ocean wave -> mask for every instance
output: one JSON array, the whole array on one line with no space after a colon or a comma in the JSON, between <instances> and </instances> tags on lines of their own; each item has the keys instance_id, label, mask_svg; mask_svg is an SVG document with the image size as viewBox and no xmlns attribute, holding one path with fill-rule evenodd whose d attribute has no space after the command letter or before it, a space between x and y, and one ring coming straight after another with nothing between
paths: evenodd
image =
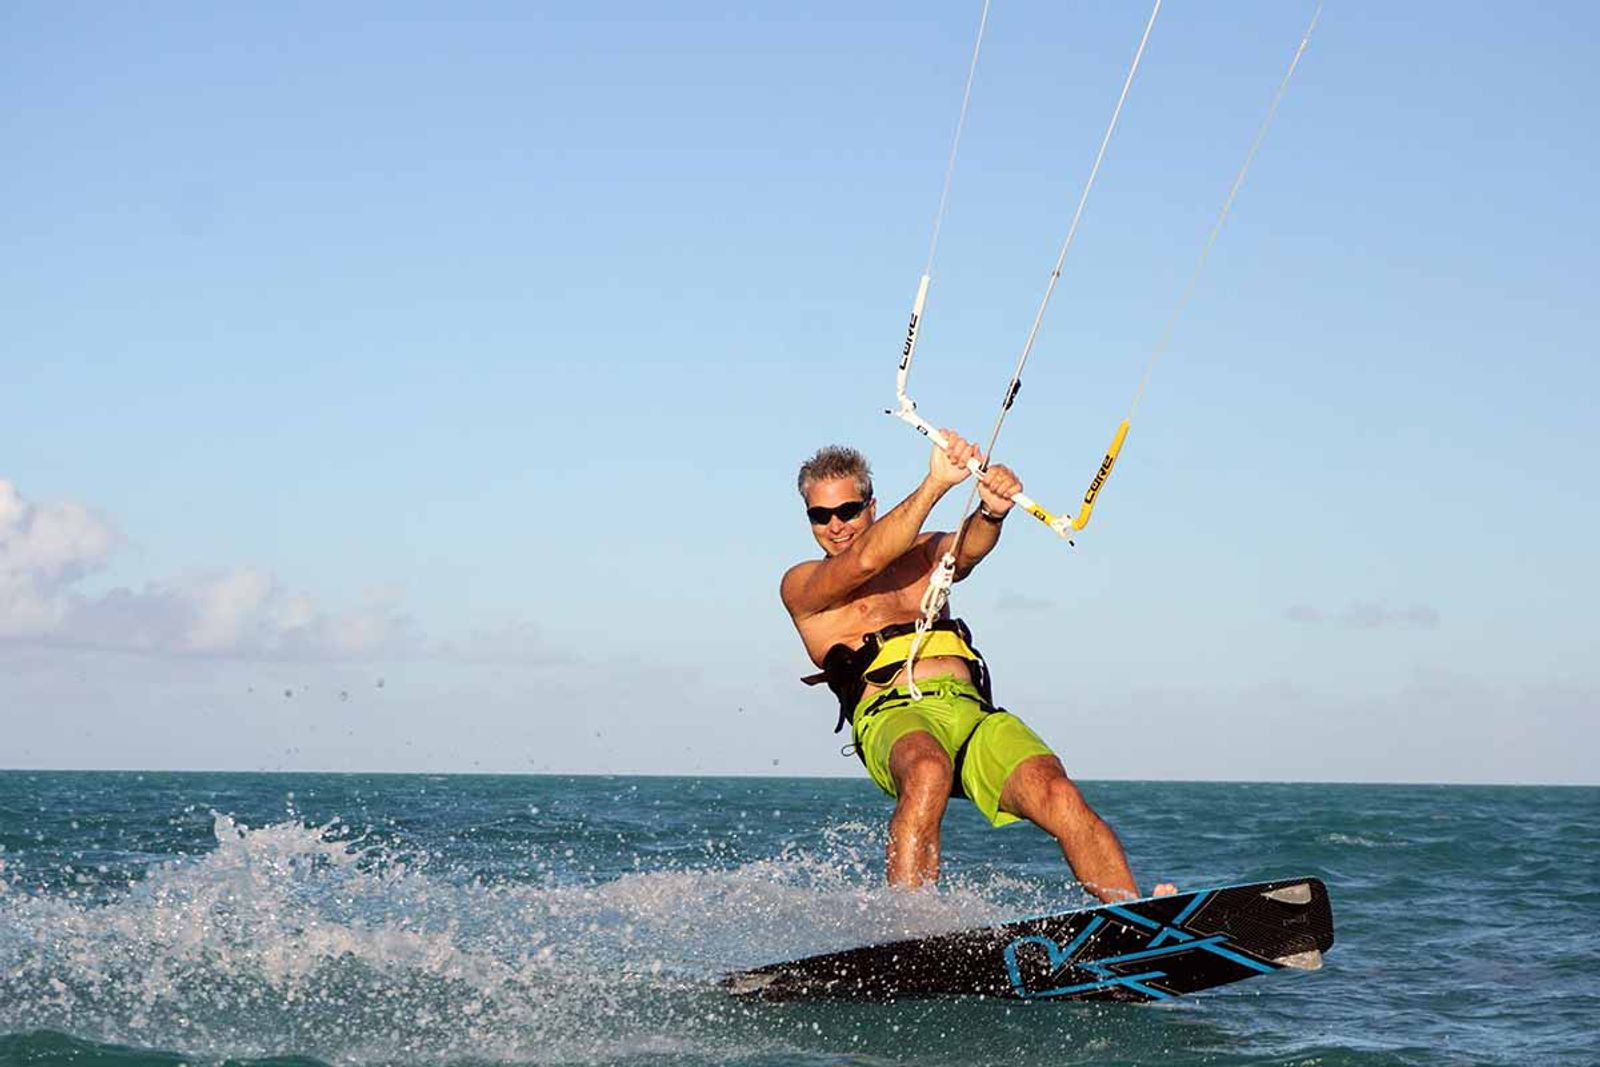
<instances>
[{"instance_id":1,"label":"ocean wave","mask_svg":"<svg viewBox=\"0 0 1600 1067\"><path fill-rule=\"evenodd\" d=\"M1330 832L1318 835L1318 842L1324 844L1353 846L1367 848L1399 848L1408 847L1411 842L1389 835L1374 836L1359 834L1350 834L1339 832Z\"/></svg>"}]
</instances>

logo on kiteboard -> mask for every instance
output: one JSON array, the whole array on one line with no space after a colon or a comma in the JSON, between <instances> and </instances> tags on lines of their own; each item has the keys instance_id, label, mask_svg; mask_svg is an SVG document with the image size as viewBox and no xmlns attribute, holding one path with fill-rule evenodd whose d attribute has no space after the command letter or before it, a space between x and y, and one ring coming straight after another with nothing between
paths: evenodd
<instances>
[{"instance_id":1,"label":"logo on kiteboard","mask_svg":"<svg viewBox=\"0 0 1600 1067\"><path fill-rule=\"evenodd\" d=\"M1274 971L1278 967L1243 954L1222 934L1198 936L1175 925L1161 924L1112 906L1106 909L1118 919L1107 932L1136 925L1143 937L1133 946L1111 955L1096 956L1094 944L1108 920L1096 915L1064 945L1049 936L1034 934L1017 937L1005 946L1003 957L1012 991L1022 999L1105 997L1112 999L1166 1000L1175 995L1162 980L1202 967L1211 972L1220 969L1234 972L1228 980ZM1210 894L1202 894L1192 903L1197 904ZM1183 913L1184 917L1195 910L1193 905ZM1125 927L1123 919L1135 920Z\"/></svg>"}]
</instances>

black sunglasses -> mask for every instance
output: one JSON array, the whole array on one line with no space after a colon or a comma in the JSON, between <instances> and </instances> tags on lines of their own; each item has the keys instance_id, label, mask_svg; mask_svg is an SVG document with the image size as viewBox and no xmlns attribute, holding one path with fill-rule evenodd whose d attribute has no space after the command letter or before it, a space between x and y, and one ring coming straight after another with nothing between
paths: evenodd
<instances>
[{"instance_id":1,"label":"black sunglasses","mask_svg":"<svg viewBox=\"0 0 1600 1067\"><path fill-rule=\"evenodd\" d=\"M832 508L817 506L807 507L806 513L811 524L819 526L827 525L835 515L843 522L849 522L857 518L871 502L871 497L864 500L849 501Z\"/></svg>"}]
</instances>

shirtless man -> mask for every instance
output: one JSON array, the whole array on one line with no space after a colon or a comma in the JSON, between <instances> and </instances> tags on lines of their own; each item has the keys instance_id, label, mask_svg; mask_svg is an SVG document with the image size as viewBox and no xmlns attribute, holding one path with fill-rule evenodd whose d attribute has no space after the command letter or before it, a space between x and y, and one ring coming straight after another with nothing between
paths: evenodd
<instances>
[{"instance_id":1,"label":"shirtless man","mask_svg":"<svg viewBox=\"0 0 1600 1067\"><path fill-rule=\"evenodd\" d=\"M1026 818L1056 838L1078 881L1106 903L1140 896L1116 834L1088 805L1051 750L1018 718L994 707L988 696L987 674L963 624L947 618L927 634L913 667L922 700L912 700L904 673L912 625L921 615L922 596L943 555L956 543L956 533L921 531L935 503L968 476L967 460L982 457L977 447L946 429L947 449L933 449L926 478L908 497L879 517L866 460L851 448L820 449L800 470L798 484L823 559L806 560L787 570L780 593L810 656L841 701L841 725L850 720L856 749L872 777L897 803L889 824L886 876L892 885L918 886L938 879L940 824L950 796L967 796L995 826ZM960 581L994 548L1021 482L1009 468L995 464L979 482L981 509L967 520L954 575ZM1175 891L1164 883L1157 894Z\"/></svg>"}]
</instances>

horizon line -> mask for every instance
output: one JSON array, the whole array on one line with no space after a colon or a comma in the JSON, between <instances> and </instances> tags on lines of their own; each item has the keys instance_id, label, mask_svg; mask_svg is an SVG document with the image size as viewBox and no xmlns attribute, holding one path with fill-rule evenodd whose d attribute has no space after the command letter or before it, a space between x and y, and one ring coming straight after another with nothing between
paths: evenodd
<instances>
[{"instance_id":1,"label":"horizon line","mask_svg":"<svg viewBox=\"0 0 1600 1067\"><path fill-rule=\"evenodd\" d=\"M495 771L272 769L37 767L0 767L0 775L18 774L201 775L246 775L471 778L641 778L714 780L850 781L870 784L870 780L851 774L778 774L747 772L697 772ZM1600 789L1600 782L1525 781L1402 780L1198 778L1085 777L1072 780L1093 783L1232 785L1304 785Z\"/></svg>"}]
</instances>

